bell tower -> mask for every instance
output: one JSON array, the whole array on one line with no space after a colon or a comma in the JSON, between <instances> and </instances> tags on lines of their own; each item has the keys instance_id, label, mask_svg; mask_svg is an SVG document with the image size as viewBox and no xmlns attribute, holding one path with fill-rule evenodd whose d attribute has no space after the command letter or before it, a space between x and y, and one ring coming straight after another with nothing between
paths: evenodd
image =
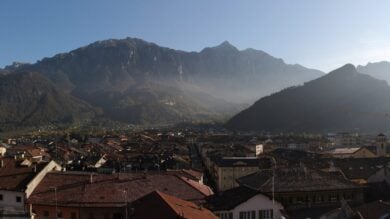
<instances>
[{"instance_id":1,"label":"bell tower","mask_svg":"<svg viewBox=\"0 0 390 219\"><path fill-rule=\"evenodd\" d=\"M387 152L386 147L387 149L387 138L385 134L381 133L376 137L376 144L377 156L385 156Z\"/></svg>"}]
</instances>

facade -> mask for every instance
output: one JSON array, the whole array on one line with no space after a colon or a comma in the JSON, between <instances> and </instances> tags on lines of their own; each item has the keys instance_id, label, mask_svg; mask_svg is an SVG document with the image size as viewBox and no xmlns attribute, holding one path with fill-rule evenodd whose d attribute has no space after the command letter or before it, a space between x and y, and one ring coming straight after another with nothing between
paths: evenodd
<instances>
[{"instance_id":1,"label":"facade","mask_svg":"<svg viewBox=\"0 0 390 219\"><path fill-rule=\"evenodd\" d=\"M26 199L29 197L36 187L42 180L48 172L60 170L60 166L53 161L46 163L37 163L25 162L26 160L20 161L11 157L4 157L0 159L1 166L0 167L0 218L16 217L27 218L30 214L29 210L26 206Z\"/></svg>"},{"instance_id":2,"label":"facade","mask_svg":"<svg viewBox=\"0 0 390 219\"><path fill-rule=\"evenodd\" d=\"M360 140L361 142L360 136L356 133L343 132L341 133L337 133L337 135L335 137L335 146L338 147L347 147L345 148L355 147L358 145L360 145Z\"/></svg>"},{"instance_id":3,"label":"facade","mask_svg":"<svg viewBox=\"0 0 390 219\"><path fill-rule=\"evenodd\" d=\"M272 197L262 194L258 192L245 187L237 187L226 191L221 194L215 195L209 199L208 206L219 218L224 219L240 219L244 218L265 219L280 219L284 218L284 207L277 201L272 200Z\"/></svg>"},{"instance_id":4,"label":"facade","mask_svg":"<svg viewBox=\"0 0 390 219\"><path fill-rule=\"evenodd\" d=\"M0 157L4 156L7 150L7 148L3 146L0 145Z\"/></svg>"},{"instance_id":5,"label":"facade","mask_svg":"<svg viewBox=\"0 0 390 219\"><path fill-rule=\"evenodd\" d=\"M380 133L376 138L376 151L378 156L388 156L386 155L390 154L390 147L387 141L387 136L382 133Z\"/></svg>"},{"instance_id":6,"label":"facade","mask_svg":"<svg viewBox=\"0 0 390 219\"><path fill-rule=\"evenodd\" d=\"M221 158L217 158L213 160L212 176L215 181L216 186L219 191L224 191L238 186L239 185L236 180L242 177L256 172L261 169L265 169L270 167L270 163L269 159L265 158L249 157L225 157Z\"/></svg>"},{"instance_id":7,"label":"facade","mask_svg":"<svg viewBox=\"0 0 390 219\"><path fill-rule=\"evenodd\" d=\"M272 170L264 170L238 179L238 181L241 185L270 196L274 194L276 199L288 210L292 210L316 207L336 206L340 204L341 200L345 200L349 203L358 204L362 203L364 198L363 191L363 187L355 184L341 177L304 167L298 167L300 168L276 169L274 173Z\"/></svg>"}]
</instances>

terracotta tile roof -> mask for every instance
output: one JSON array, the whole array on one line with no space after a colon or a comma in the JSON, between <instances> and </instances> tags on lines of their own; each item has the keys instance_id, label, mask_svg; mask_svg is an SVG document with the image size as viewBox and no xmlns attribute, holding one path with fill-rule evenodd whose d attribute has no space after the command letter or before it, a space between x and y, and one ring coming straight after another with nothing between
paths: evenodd
<instances>
[{"instance_id":1,"label":"terracotta tile roof","mask_svg":"<svg viewBox=\"0 0 390 219\"><path fill-rule=\"evenodd\" d=\"M134 205L135 218L150 219L161 218L162 216L165 218L179 218L196 219L200 218L205 219L217 219L218 217L208 210L197 205L192 202L186 201L170 195L163 193L159 191L154 191L135 201L133 207Z\"/></svg>"},{"instance_id":2,"label":"terracotta tile roof","mask_svg":"<svg viewBox=\"0 0 390 219\"><path fill-rule=\"evenodd\" d=\"M212 190L207 186L203 184L198 183L198 182L191 179L187 178L183 176L179 177L185 182L199 191L206 196L209 196L214 194Z\"/></svg>"},{"instance_id":3,"label":"terracotta tile roof","mask_svg":"<svg viewBox=\"0 0 390 219\"><path fill-rule=\"evenodd\" d=\"M207 195L205 191L203 191L203 187L198 187L191 183L174 174L160 173L124 173L108 175L104 174L89 173L66 172L64 173L50 173L42 180L28 200L28 203L48 205L54 205L54 186L57 191L58 204L64 206L75 206L96 207L103 206L123 206L126 201L131 202L155 190L159 190L182 199L199 203L203 203ZM92 174L92 183L90 183L91 175Z\"/></svg>"},{"instance_id":4,"label":"terracotta tile roof","mask_svg":"<svg viewBox=\"0 0 390 219\"><path fill-rule=\"evenodd\" d=\"M186 170L188 169L184 169L183 172L184 172L193 177L194 177L199 180L202 178L203 174L202 172L190 169Z\"/></svg>"},{"instance_id":5,"label":"terracotta tile roof","mask_svg":"<svg viewBox=\"0 0 390 219\"><path fill-rule=\"evenodd\" d=\"M16 161L14 158L8 157L4 157L0 158L0 162L2 162L2 167L0 167L0 188L1 190L24 191L27 185L34 177L47 163L42 163L34 165L28 166L19 166L20 162ZM36 168L36 171L33 169Z\"/></svg>"}]
</instances>

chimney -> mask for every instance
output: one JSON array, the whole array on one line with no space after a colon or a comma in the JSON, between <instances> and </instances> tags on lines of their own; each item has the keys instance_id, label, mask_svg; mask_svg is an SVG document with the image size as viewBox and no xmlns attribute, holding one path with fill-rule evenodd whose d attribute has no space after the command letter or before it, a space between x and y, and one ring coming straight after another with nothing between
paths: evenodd
<instances>
[{"instance_id":1,"label":"chimney","mask_svg":"<svg viewBox=\"0 0 390 219\"><path fill-rule=\"evenodd\" d=\"M94 183L93 182L93 176L94 175L90 174L90 184Z\"/></svg>"}]
</instances>

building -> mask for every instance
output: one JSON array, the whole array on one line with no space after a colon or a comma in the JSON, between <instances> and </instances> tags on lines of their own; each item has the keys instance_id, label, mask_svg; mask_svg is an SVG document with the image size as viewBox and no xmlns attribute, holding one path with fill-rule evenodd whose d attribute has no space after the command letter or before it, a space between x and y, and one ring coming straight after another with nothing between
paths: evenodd
<instances>
[{"instance_id":1,"label":"building","mask_svg":"<svg viewBox=\"0 0 390 219\"><path fill-rule=\"evenodd\" d=\"M233 219L250 218L273 219L280 219L285 218L284 208L278 201L274 201L271 197L258 192L249 188L240 186L209 197L207 207L211 209L214 213L222 219Z\"/></svg>"},{"instance_id":2,"label":"building","mask_svg":"<svg viewBox=\"0 0 390 219\"><path fill-rule=\"evenodd\" d=\"M264 151L264 146L265 145L261 144L250 143L244 146L244 147L253 152L254 152L255 156L257 156L261 155Z\"/></svg>"},{"instance_id":3,"label":"building","mask_svg":"<svg viewBox=\"0 0 390 219\"><path fill-rule=\"evenodd\" d=\"M324 214L319 217L321 219L337 219L341 218L362 219L386 219L390 217L390 204L389 202L379 201L374 201L376 202L367 203L354 207L349 206L347 203L343 203L341 207L328 212Z\"/></svg>"},{"instance_id":4,"label":"building","mask_svg":"<svg viewBox=\"0 0 390 219\"><path fill-rule=\"evenodd\" d=\"M358 145L360 145L361 141L360 136L356 133L343 132L341 133L337 133L337 135L335 137L335 142L334 142L336 147L344 147L346 148L351 147L355 147Z\"/></svg>"},{"instance_id":5,"label":"building","mask_svg":"<svg viewBox=\"0 0 390 219\"><path fill-rule=\"evenodd\" d=\"M217 189L219 191L224 191L238 186L238 183L235 181L239 178L251 174L260 170L261 169L269 169L272 165L271 161L267 158L249 157L217 157L212 160L212 168L211 173Z\"/></svg>"},{"instance_id":6,"label":"building","mask_svg":"<svg viewBox=\"0 0 390 219\"><path fill-rule=\"evenodd\" d=\"M215 219L219 218L207 209L188 201L183 200L173 196L163 193L159 191L154 191L134 201L132 205L133 210L131 218L138 219L175 219L179 218L194 219Z\"/></svg>"},{"instance_id":7,"label":"building","mask_svg":"<svg viewBox=\"0 0 390 219\"><path fill-rule=\"evenodd\" d=\"M371 158L376 157L376 154L371 151L365 147L353 147L351 148L336 148L330 151L325 153L325 156L336 158Z\"/></svg>"},{"instance_id":8,"label":"building","mask_svg":"<svg viewBox=\"0 0 390 219\"><path fill-rule=\"evenodd\" d=\"M345 200L351 203L358 204L363 202L363 187L353 183L341 177L312 169L307 168L302 166L303 167L291 168L276 168L274 171L270 170L263 170L238 179L239 184L241 185L270 196L274 195L276 200L278 200L287 210L291 210L318 207L333 206L338 206L341 200Z\"/></svg>"},{"instance_id":9,"label":"building","mask_svg":"<svg viewBox=\"0 0 390 219\"><path fill-rule=\"evenodd\" d=\"M28 160L20 160L10 157L0 158L0 218L6 218L10 216L22 218L28 218L30 214L29 209L25 206L26 201L39 183L40 183L47 173L53 171L60 170L60 166L53 161L46 163L33 163Z\"/></svg>"},{"instance_id":10,"label":"building","mask_svg":"<svg viewBox=\"0 0 390 219\"><path fill-rule=\"evenodd\" d=\"M390 157L377 157L373 158L356 158L334 159L329 159L329 167L321 170L337 175L338 175L355 183L360 184L364 184L376 182L380 182L387 181L390 183L390 169L389 171Z\"/></svg>"},{"instance_id":11,"label":"building","mask_svg":"<svg viewBox=\"0 0 390 219\"><path fill-rule=\"evenodd\" d=\"M81 219L88 218L101 219L123 219L133 208L132 203L136 200L152 192L157 190L178 198L198 204L204 203L207 197L213 194L210 188L193 180L174 173L164 172L134 173L101 174L82 172L62 172L58 173L49 173L37 187L28 200L28 204L32 205L32 211L40 218L44 217L50 219L55 219L57 214L60 218Z\"/></svg>"},{"instance_id":12,"label":"building","mask_svg":"<svg viewBox=\"0 0 390 219\"><path fill-rule=\"evenodd\" d=\"M390 154L390 147L387 141L387 136L382 133L380 133L376 138L376 151L378 156L388 156L386 155Z\"/></svg>"},{"instance_id":13,"label":"building","mask_svg":"<svg viewBox=\"0 0 390 219\"><path fill-rule=\"evenodd\" d=\"M0 146L0 157L4 156L7 150L7 148L5 146L1 145Z\"/></svg>"}]
</instances>

